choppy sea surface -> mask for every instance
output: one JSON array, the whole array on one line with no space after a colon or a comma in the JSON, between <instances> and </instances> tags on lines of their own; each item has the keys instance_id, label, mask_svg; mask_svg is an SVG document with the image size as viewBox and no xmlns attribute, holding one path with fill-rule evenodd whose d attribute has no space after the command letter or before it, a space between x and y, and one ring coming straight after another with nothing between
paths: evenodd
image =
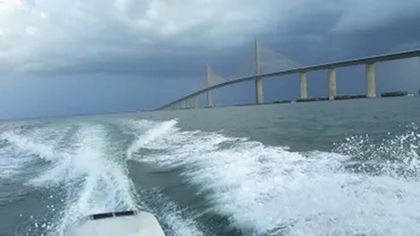
<instances>
[{"instance_id":1,"label":"choppy sea surface","mask_svg":"<svg viewBox=\"0 0 420 236\"><path fill-rule=\"evenodd\" d=\"M351 100L344 101L233 107L193 110L152 112L75 117L0 122L0 235L65 235L74 223L87 215L100 212L139 209L155 213L167 235L420 235L420 97Z\"/></svg>"}]
</instances>

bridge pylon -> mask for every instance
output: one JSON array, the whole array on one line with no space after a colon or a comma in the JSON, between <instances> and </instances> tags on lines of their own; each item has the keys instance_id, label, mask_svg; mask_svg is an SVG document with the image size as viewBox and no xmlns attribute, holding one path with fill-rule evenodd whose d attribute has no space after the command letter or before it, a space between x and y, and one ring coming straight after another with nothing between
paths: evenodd
<instances>
[{"instance_id":1,"label":"bridge pylon","mask_svg":"<svg viewBox=\"0 0 420 236\"><path fill-rule=\"evenodd\" d=\"M307 81L306 73L307 72L303 71L299 73L300 85L300 99L306 99L308 98Z\"/></svg>"},{"instance_id":2,"label":"bridge pylon","mask_svg":"<svg viewBox=\"0 0 420 236\"><path fill-rule=\"evenodd\" d=\"M366 94L368 98L372 98L376 97L376 83L375 68L375 64L373 63L367 63L366 66L366 86L367 90Z\"/></svg>"},{"instance_id":3,"label":"bridge pylon","mask_svg":"<svg viewBox=\"0 0 420 236\"><path fill-rule=\"evenodd\" d=\"M209 65L207 65L206 68L206 84L207 88L211 87L213 85L212 82L213 73ZM208 107L212 107L214 106L213 99L213 92L214 91L210 90L208 91L207 92L207 105Z\"/></svg>"},{"instance_id":4,"label":"bridge pylon","mask_svg":"<svg viewBox=\"0 0 420 236\"><path fill-rule=\"evenodd\" d=\"M255 59L256 73L254 74L226 80L214 73L207 64L205 80L202 80L202 86L199 90L163 106L158 110L172 109L199 108L199 100L197 100L200 95L207 93L207 105L210 107L214 106L213 101L213 90L234 84L248 81L250 82L255 81L256 99L257 104L264 103L263 86L262 79L290 75L295 74L299 74L300 82L300 99L308 99L308 94L307 74L316 71L328 71L328 95L331 100L337 98L336 81L336 69L353 66L361 65L365 65L366 89L366 97L372 98L376 97L376 80L375 65L382 62L399 60L411 58L420 58L420 49L383 54L332 62L307 66L301 66L297 67L286 60L285 64L293 66L292 68L288 67L278 71L268 72L261 73L261 47L257 41L255 41Z\"/></svg>"},{"instance_id":5,"label":"bridge pylon","mask_svg":"<svg viewBox=\"0 0 420 236\"><path fill-rule=\"evenodd\" d=\"M328 96L329 100L334 100L337 95L336 82L336 69L334 68L329 68L327 73L328 75Z\"/></svg>"},{"instance_id":6,"label":"bridge pylon","mask_svg":"<svg viewBox=\"0 0 420 236\"><path fill-rule=\"evenodd\" d=\"M261 104L264 103L264 97L263 82L261 77L258 76L261 74L261 60L260 45L258 41L259 40L255 40L255 56L256 72L255 87L256 93L255 91L256 97L256 102L257 104Z\"/></svg>"}]
</instances>

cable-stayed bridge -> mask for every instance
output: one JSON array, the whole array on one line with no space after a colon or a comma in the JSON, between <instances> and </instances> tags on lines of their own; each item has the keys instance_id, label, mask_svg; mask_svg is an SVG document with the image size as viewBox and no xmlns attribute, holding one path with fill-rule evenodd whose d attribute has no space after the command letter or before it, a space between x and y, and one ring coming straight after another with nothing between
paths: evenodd
<instances>
[{"instance_id":1,"label":"cable-stayed bridge","mask_svg":"<svg viewBox=\"0 0 420 236\"><path fill-rule=\"evenodd\" d=\"M381 62L420 57L420 49L372 56L352 59L322 64L306 66L301 66L292 60L275 52L267 47L263 47L258 41L255 41L255 74L236 78L226 79L218 75L207 65L205 81L204 79L199 90L174 101L159 108L158 110L185 109L200 108L200 96L206 93L207 99L207 103L204 107L213 107L213 91L220 88L247 81L255 81L255 100L256 104L264 104L264 93L263 80L269 78L278 77L293 74L297 74L300 82L300 96L299 100L304 100L308 99L307 73L315 71L327 70L328 86L328 99L333 100L337 97L336 68L346 67L360 65L365 65L366 95L367 98L376 98L376 81L375 64ZM273 72L263 73L261 69L264 63L264 70L271 65L275 65Z\"/></svg>"}]
</instances>

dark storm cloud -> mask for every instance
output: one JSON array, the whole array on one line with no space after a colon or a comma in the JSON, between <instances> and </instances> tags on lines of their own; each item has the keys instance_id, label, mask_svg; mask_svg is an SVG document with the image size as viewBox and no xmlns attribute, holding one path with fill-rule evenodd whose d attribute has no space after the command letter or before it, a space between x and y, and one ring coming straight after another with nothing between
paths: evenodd
<instances>
[{"instance_id":1,"label":"dark storm cloud","mask_svg":"<svg viewBox=\"0 0 420 236\"><path fill-rule=\"evenodd\" d=\"M127 73L192 75L209 60L224 60L224 54L234 54L251 46L254 38L291 57L297 58L304 63L319 60L371 54L417 47L420 43L420 15L414 9L420 9L420 2L411 0L402 2L388 1L326 1L322 2L308 0L292 1L263 1L257 4L250 1L218 1L210 3L187 1L191 6L170 1L112 1L108 4L97 4L95 0L87 3L77 2L60 7L47 0L35 2L30 0L30 15L18 25L22 32L3 33L3 41L12 45L13 50L5 50L1 56L4 65L15 61L14 69L34 72L83 73L101 72L108 73ZM24 14L18 10L26 5L22 4L9 18ZM200 8L207 7L208 11Z\"/></svg>"},{"instance_id":2,"label":"dark storm cloud","mask_svg":"<svg viewBox=\"0 0 420 236\"><path fill-rule=\"evenodd\" d=\"M100 1L60 1L44 0L24 2L11 0L0 4L0 70L12 77L24 77L29 74L38 83L49 81L49 77L65 80L88 77L99 81L104 77L137 79L140 83L145 80L153 88L162 87L155 92L160 102L171 99L199 87L206 63L210 64L218 74L228 78L253 72L253 40L258 39L265 46L304 65L420 47L420 15L416 9L420 9L420 0L399 1L383 0L364 1L360 0L320 1L311 0L283 1L269 0L256 2L249 0L222 1L188 0L183 2L155 0L143 1L126 0ZM156 107L158 102L142 99L137 107ZM144 86L138 88L139 93L148 89ZM13 85L13 79L6 84ZM120 80L116 79L112 82L117 84ZM178 85L172 81L180 81Z\"/></svg>"}]
</instances>

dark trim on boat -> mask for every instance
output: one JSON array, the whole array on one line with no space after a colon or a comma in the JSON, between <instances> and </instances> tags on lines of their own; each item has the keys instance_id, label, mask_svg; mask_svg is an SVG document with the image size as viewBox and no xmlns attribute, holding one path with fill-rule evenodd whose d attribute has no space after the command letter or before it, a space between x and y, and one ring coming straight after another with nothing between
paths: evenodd
<instances>
[{"instance_id":1,"label":"dark trim on boat","mask_svg":"<svg viewBox=\"0 0 420 236\"><path fill-rule=\"evenodd\" d=\"M88 218L91 220L95 220L109 218L116 217L127 216L136 215L137 213L136 211L130 210L128 211L114 212L104 213L94 214L89 216Z\"/></svg>"}]
</instances>

